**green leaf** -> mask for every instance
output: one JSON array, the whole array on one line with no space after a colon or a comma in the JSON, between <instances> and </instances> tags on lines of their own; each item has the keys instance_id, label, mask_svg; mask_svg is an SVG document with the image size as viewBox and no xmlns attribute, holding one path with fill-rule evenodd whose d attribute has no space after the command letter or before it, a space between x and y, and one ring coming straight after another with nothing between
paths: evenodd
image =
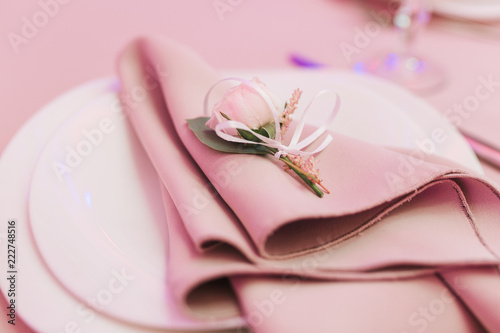
<instances>
[{"instance_id":1,"label":"green leaf","mask_svg":"<svg viewBox=\"0 0 500 333\"><path fill-rule=\"evenodd\" d=\"M265 125L258 129L253 129L253 131L259 134L268 138L274 139L275 137L276 132L274 122ZM263 142L255 136L252 132L244 130L239 130L238 128L238 132L244 139L255 142Z\"/></svg>"},{"instance_id":2,"label":"green leaf","mask_svg":"<svg viewBox=\"0 0 500 333\"><path fill-rule=\"evenodd\" d=\"M209 128L205 125L209 118L207 117L198 117L200 118L190 119L187 120L189 127L194 133L200 141L209 147L218 151L229 153L249 154L260 155L268 154L269 152L265 150L262 146L258 145L249 145L240 143L230 142L223 139L218 136L215 131Z\"/></svg>"},{"instance_id":3,"label":"green leaf","mask_svg":"<svg viewBox=\"0 0 500 333\"><path fill-rule=\"evenodd\" d=\"M242 138L251 141L255 142L257 143L262 141L256 137L252 132L245 130L237 129L238 132ZM256 132L262 135L264 135L257 130Z\"/></svg>"},{"instance_id":4,"label":"green leaf","mask_svg":"<svg viewBox=\"0 0 500 333\"><path fill-rule=\"evenodd\" d=\"M274 139L276 135L276 130L275 123L273 122L271 122L266 124L260 129L263 130L267 133L263 135L267 136L269 138Z\"/></svg>"}]
</instances>

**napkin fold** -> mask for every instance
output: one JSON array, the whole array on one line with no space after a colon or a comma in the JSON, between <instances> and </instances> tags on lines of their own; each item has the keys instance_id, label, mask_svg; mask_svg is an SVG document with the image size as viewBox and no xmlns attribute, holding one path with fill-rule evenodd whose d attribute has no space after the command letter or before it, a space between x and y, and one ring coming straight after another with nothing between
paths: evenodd
<instances>
[{"instance_id":1,"label":"napkin fold","mask_svg":"<svg viewBox=\"0 0 500 333\"><path fill-rule=\"evenodd\" d=\"M334 305L338 318L355 318L356 307L340 307L332 300L339 299L343 302L363 302L362 296L351 299L341 286L351 286L354 293L374 292L360 316L369 316L369 308L377 308L379 293L388 299L386 310L408 311L425 303L438 288L453 290L453 284L440 274L461 269L484 269L496 281L491 269L500 264L500 196L498 190L486 180L450 162L437 158L425 161L415 160L412 156L333 133L333 142L319 155L325 186L333 192L320 199L271 159L260 156L227 154L215 151L201 143L187 126L186 119L203 116L203 101L208 90L222 77L199 56L181 44L157 36L133 41L120 56L118 66L122 87L120 96L123 108L161 179L169 232L169 273L171 286L181 307L195 318L216 321L236 317L241 313L255 332L304 332L297 323L301 317L285 318L301 313L315 322L315 332L329 332L334 327L348 329L331 319L313 315ZM447 303L445 318L455 318L451 327L463 332L478 331L482 326L500 328L491 308L482 307L486 302L468 293L467 300L476 299L471 311L465 298ZM411 312L399 315L409 327L431 327L435 320L417 317ZM283 290L290 291L289 284L297 279L306 280L293 294L283 298ZM371 331L376 320L355 326L360 331ZM268 298L259 301L252 298L260 293L251 290L258 290ZM434 325L432 331L441 331L444 326ZM393 329L405 329L383 322ZM421 291L433 289L428 295ZM409 160L414 167L407 169ZM498 306L500 299L492 302ZM382 325L382 315L377 322Z\"/></svg>"}]
</instances>

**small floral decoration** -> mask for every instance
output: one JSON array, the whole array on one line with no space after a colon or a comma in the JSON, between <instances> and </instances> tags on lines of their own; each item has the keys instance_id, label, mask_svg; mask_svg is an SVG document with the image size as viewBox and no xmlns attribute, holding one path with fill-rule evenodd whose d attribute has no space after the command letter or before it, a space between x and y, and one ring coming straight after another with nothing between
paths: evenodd
<instances>
[{"instance_id":1,"label":"small floral decoration","mask_svg":"<svg viewBox=\"0 0 500 333\"><path fill-rule=\"evenodd\" d=\"M189 126L201 142L216 150L228 153L238 153L260 155L271 155L283 162L284 169L289 172L294 173L304 181L318 197L323 197L324 193L330 193L324 186L316 165L317 161L313 155L326 147L331 140L331 135L327 136L317 149L312 152L307 152L303 149L319 138L326 131L326 126L317 130L299 143L300 136L304 125L304 118L296 125L290 145L284 145L284 139L294 118L294 113L297 109L302 93L301 89L296 89L286 103L282 103L279 98L260 81L255 78L250 81L238 79L227 79L219 81L216 85L224 80L238 80L240 84L227 90L223 97L211 108L211 117L202 117L188 120ZM339 107L338 100L328 118L328 122L332 121ZM209 91L205 99L205 109L208 110L208 98L215 85ZM305 114L311 102L303 113Z\"/></svg>"}]
</instances>

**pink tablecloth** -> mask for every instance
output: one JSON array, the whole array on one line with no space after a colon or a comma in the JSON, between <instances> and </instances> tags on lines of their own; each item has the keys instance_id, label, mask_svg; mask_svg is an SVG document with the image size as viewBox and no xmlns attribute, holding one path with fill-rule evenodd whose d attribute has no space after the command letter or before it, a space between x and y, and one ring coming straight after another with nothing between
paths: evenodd
<instances>
[{"instance_id":1,"label":"pink tablecloth","mask_svg":"<svg viewBox=\"0 0 500 333\"><path fill-rule=\"evenodd\" d=\"M1 24L0 57L0 153L19 127L44 104L69 88L96 77L115 75L116 55L135 36L152 33L166 35L192 47L214 66L222 68L290 67L289 56L290 52L297 52L338 68L348 68L356 61L387 49L395 42L395 36L388 30L373 30L375 21L355 2L318 0L234 1L224 0L202 1L146 0L125 3L121 1L93 1L46 0L26 2L9 2L5 0L1 2L0 20ZM500 39L466 36L446 31L434 24L426 31L416 45L416 49L443 68L447 76L447 83L443 91L425 97L442 112L448 114L460 126L492 140L500 138L496 124L500 124L500 64ZM20 322L15 330L2 319L0 325L1 332L26 332ZM500 172L487 166L487 173L500 181ZM5 308L5 299L0 299L0 307ZM351 52L346 52L346 45L350 46Z\"/></svg>"}]
</instances>

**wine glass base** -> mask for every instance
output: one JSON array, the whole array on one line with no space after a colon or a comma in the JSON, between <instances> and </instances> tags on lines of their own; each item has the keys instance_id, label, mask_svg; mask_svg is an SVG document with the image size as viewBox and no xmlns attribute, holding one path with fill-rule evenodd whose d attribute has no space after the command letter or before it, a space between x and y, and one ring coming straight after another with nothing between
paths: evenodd
<instances>
[{"instance_id":1,"label":"wine glass base","mask_svg":"<svg viewBox=\"0 0 500 333\"><path fill-rule=\"evenodd\" d=\"M439 89L444 81L444 77L443 73L426 61L414 56L395 53L390 53L383 56L375 57L363 62L356 63L353 68L357 73L370 73L386 79L390 80L415 92L422 94L434 92Z\"/></svg>"}]
</instances>

